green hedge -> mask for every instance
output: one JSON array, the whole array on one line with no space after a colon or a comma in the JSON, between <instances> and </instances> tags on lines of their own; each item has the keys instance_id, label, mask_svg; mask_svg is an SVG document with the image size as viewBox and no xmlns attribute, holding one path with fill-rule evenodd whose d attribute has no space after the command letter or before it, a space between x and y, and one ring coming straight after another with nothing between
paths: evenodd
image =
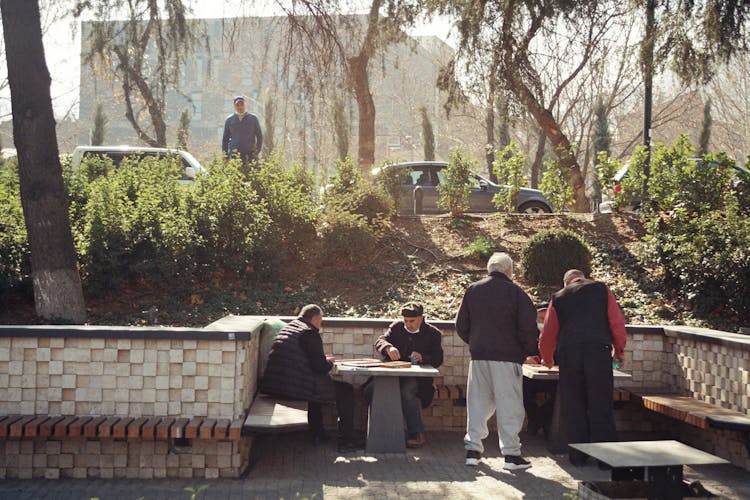
<instances>
[{"instance_id":1,"label":"green hedge","mask_svg":"<svg viewBox=\"0 0 750 500\"><path fill-rule=\"evenodd\" d=\"M533 236L522 250L521 260L525 278L537 285L557 285L561 286L564 273L571 269L578 269L582 271L588 276L591 271L591 256L587 245L578 235L568 230L551 230L540 232Z\"/></svg>"}]
</instances>

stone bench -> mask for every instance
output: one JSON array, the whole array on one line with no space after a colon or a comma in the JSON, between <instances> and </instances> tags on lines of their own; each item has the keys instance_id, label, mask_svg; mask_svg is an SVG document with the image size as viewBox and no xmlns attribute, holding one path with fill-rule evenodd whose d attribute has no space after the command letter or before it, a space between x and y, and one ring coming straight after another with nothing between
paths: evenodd
<instances>
[{"instance_id":1,"label":"stone bench","mask_svg":"<svg viewBox=\"0 0 750 500\"><path fill-rule=\"evenodd\" d=\"M698 400L694 398L671 393L661 387L653 389L630 389L636 399L640 401L643 407L651 411L705 430L716 429L736 431L744 434L744 442L749 455L750 453L750 416L740 412Z\"/></svg>"}]
</instances>

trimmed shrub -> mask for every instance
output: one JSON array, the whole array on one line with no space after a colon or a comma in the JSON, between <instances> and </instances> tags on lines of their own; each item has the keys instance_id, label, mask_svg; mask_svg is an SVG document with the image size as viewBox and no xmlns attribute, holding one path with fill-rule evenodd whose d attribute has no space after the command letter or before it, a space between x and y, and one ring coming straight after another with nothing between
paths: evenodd
<instances>
[{"instance_id":1,"label":"trimmed shrub","mask_svg":"<svg viewBox=\"0 0 750 500\"><path fill-rule=\"evenodd\" d=\"M281 164L278 156L274 156L261 162L249 175L249 183L253 190L264 203L270 223L264 230L268 243L254 249L265 272L269 272L278 267L286 257L304 258L305 250L316 237L316 223L318 215L318 208L312 198L314 184L310 172L299 166L286 170Z\"/></svg>"},{"instance_id":2,"label":"trimmed shrub","mask_svg":"<svg viewBox=\"0 0 750 500\"><path fill-rule=\"evenodd\" d=\"M22 210L20 194L20 186L16 158L11 158L0 165L0 298L4 291L30 278L30 257L24 218Z\"/></svg>"},{"instance_id":3,"label":"trimmed shrub","mask_svg":"<svg viewBox=\"0 0 750 500\"><path fill-rule=\"evenodd\" d=\"M568 230L550 230L541 232L532 237L522 251L521 263L524 270L524 277L535 285L561 285L564 273L570 269L578 269L589 275L591 271L591 255L586 243L576 234Z\"/></svg>"},{"instance_id":4,"label":"trimmed shrub","mask_svg":"<svg viewBox=\"0 0 750 500\"><path fill-rule=\"evenodd\" d=\"M175 181L181 176L181 163L176 159L143 158L123 161L120 167L86 185L83 191L77 193L80 202L85 201L80 220L74 222L74 234L84 272L93 288L114 286L122 280L141 274L148 274L156 278L175 274L185 264L178 259L182 255L188 255L188 244L192 242L191 227L182 212L185 188Z\"/></svg>"},{"instance_id":5,"label":"trimmed shrub","mask_svg":"<svg viewBox=\"0 0 750 500\"><path fill-rule=\"evenodd\" d=\"M322 241L323 256L328 263L334 265L343 265L363 264L362 257L371 254L379 239L379 235L367 222L366 218L359 214L355 214L347 211L327 210L323 215L320 227L320 233Z\"/></svg>"},{"instance_id":6,"label":"trimmed shrub","mask_svg":"<svg viewBox=\"0 0 750 500\"><path fill-rule=\"evenodd\" d=\"M188 254L193 257L198 268L218 269L237 274L243 274L254 270L256 251L268 242L269 227L271 222L266 202L246 183L240 160L232 160L226 163L217 158L209 165L209 175L199 176L194 185L186 189L185 217L193 235L186 249Z\"/></svg>"}]
</instances>

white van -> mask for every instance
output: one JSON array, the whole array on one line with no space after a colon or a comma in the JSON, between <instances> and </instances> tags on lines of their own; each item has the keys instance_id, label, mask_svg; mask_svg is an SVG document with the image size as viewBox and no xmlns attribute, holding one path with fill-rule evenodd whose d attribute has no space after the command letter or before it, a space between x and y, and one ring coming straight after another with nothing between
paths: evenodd
<instances>
[{"instance_id":1,"label":"white van","mask_svg":"<svg viewBox=\"0 0 750 500\"><path fill-rule=\"evenodd\" d=\"M197 174L207 172L193 155L186 151L174 149L149 147L130 146L123 145L119 146L79 146L74 149L71 160L71 166L74 170L79 167L83 159L98 156L105 156L111 159L117 168L125 157L136 156L140 157L149 156L161 157L170 156L175 156L181 158L184 168L184 175L179 181L188 182L193 181Z\"/></svg>"}]
</instances>

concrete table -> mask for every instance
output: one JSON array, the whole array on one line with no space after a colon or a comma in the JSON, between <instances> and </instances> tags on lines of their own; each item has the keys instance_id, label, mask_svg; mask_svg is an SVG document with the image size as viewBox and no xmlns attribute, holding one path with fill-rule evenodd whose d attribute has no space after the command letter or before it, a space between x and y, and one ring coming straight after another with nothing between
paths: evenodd
<instances>
[{"instance_id":1,"label":"concrete table","mask_svg":"<svg viewBox=\"0 0 750 500\"><path fill-rule=\"evenodd\" d=\"M553 407L552 419L547 437L547 447L550 452L556 454L567 453L567 437L562 416L561 409L560 393L559 388L556 392ZM548 380L559 381L559 370L556 365L549 369L542 365L532 364L522 364L523 377L535 380ZM620 380L631 378L630 374L623 372L619 370L613 369L613 375L616 382Z\"/></svg>"},{"instance_id":2,"label":"concrete table","mask_svg":"<svg viewBox=\"0 0 750 500\"><path fill-rule=\"evenodd\" d=\"M663 499L682 498L683 482L683 465L729 464L728 461L674 440L659 440L657 441L645 441L590 443L570 444L571 447L612 467L611 481L646 481L648 489L648 498L658 498Z\"/></svg>"},{"instance_id":3,"label":"concrete table","mask_svg":"<svg viewBox=\"0 0 750 500\"><path fill-rule=\"evenodd\" d=\"M352 374L369 376L373 377L373 399L369 408L366 451L370 453L405 453L405 439L403 427L403 417L400 392L399 377L433 377L439 375L439 371L429 365L413 365L408 368L395 368L352 366L336 362L336 372L340 374Z\"/></svg>"}]
</instances>

